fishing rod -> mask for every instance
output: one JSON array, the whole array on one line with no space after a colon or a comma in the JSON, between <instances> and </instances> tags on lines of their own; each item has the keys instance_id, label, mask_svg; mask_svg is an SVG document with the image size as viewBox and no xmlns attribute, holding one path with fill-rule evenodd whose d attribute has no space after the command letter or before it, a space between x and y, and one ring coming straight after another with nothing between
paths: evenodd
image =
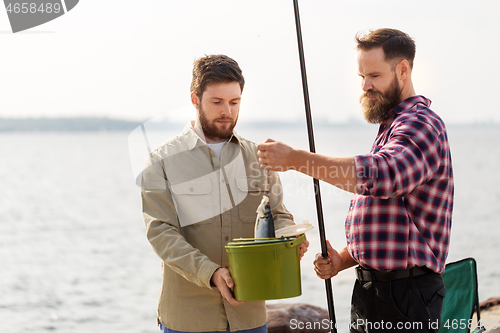
<instances>
[{"instance_id":1,"label":"fishing rod","mask_svg":"<svg viewBox=\"0 0 500 333\"><path fill-rule=\"evenodd\" d=\"M293 0L295 16L295 22L296 28L301 71L303 92L309 141L310 152L315 153L315 146L313 130L310 104L304 55L301 28L298 4L298 0ZM327 258L328 256L326 240L323 214L320 190L319 181L318 179L313 178L314 190L315 194L318 223L322 253L323 258ZM337 331L334 307L331 279L325 279L325 285L327 297L329 315L331 324L330 329L332 333L336 333Z\"/></svg>"}]
</instances>

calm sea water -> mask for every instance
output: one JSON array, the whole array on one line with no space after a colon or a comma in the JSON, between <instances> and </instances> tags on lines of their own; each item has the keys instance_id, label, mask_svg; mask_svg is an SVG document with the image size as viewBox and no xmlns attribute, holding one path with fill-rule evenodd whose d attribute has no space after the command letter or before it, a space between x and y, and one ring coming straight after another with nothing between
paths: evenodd
<instances>
[{"instance_id":1,"label":"calm sea water","mask_svg":"<svg viewBox=\"0 0 500 333\"><path fill-rule=\"evenodd\" d=\"M1 133L0 138L0 220L0 332L120 332L125 333L156 332L156 301L161 280L160 263L147 241L141 211L139 188L134 183L133 161L129 158L129 133ZM472 256L478 261L480 300L500 296L500 287L497 282L500 276L499 228L497 218L500 214L500 182L497 175L500 153L497 143L500 139L499 131L450 128L449 133L455 172L456 194L449 262ZM365 153L369 150L377 127L359 129L335 129L317 128L315 134L317 152L342 156ZM285 203L294 214L297 221L309 220L316 226L316 215L311 179L296 173L288 172L281 174L285 192ZM343 226L350 196L322 183L322 195L327 235L335 248L345 247ZM303 296L274 302L307 303L327 308L323 281L316 278L312 268L313 255L320 252L318 233L317 228L307 234L311 242L310 249L302 261ZM340 332L346 332L354 274L351 269L338 275L333 281L336 314ZM271 137L308 150L306 132L301 129L274 129ZM242 127L239 133L259 143L269 136L270 131ZM162 133L156 139L166 139L179 131ZM155 146L155 140L152 135L150 145Z\"/></svg>"}]
</instances>

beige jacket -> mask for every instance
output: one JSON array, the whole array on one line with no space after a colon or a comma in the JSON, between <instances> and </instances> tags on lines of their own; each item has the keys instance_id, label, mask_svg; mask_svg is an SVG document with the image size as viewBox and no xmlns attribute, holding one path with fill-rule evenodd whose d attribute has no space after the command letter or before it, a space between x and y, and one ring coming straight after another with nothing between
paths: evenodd
<instances>
[{"instance_id":1,"label":"beige jacket","mask_svg":"<svg viewBox=\"0 0 500 333\"><path fill-rule=\"evenodd\" d=\"M234 307L223 298L217 288L210 285L212 273L219 267L228 267L228 257L224 246L235 238L253 237L257 209L265 190L272 186L270 200L276 229L293 223L293 218L282 203L282 188L278 175L273 172L265 172L259 168L256 145L234 133L222 151L220 160L200 137L192 124L188 124L182 134L157 147L149 156L142 175L142 203L148 238L154 250L163 261L163 282L159 297L158 318L164 326L174 330L192 332L226 330L228 322L232 331L256 328L266 323L265 302L250 302Z\"/></svg>"}]
</instances>

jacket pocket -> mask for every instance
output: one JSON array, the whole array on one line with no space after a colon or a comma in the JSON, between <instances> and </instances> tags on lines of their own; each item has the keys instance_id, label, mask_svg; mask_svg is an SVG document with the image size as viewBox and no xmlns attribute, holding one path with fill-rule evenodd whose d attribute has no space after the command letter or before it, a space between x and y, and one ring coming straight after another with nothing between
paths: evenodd
<instances>
[{"instance_id":1,"label":"jacket pocket","mask_svg":"<svg viewBox=\"0 0 500 333\"><path fill-rule=\"evenodd\" d=\"M171 190L180 225L182 227L199 223L211 223L216 215L216 212L214 204L214 193L213 195L211 180L202 178L200 179L181 181L173 181L169 183Z\"/></svg>"}]
</instances>

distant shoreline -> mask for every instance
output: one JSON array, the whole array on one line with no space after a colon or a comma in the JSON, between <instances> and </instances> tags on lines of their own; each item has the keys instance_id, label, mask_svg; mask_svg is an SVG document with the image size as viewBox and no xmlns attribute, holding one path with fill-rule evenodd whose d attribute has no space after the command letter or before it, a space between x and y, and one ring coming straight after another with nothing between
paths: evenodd
<instances>
[{"instance_id":1,"label":"distant shoreline","mask_svg":"<svg viewBox=\"0 0 500 333\"><path fill-rule=\"evenodd\" d=\"M142 123L138 122L106 118L92 117L79 117L77 118L0 118L0 132L64 132L97 131L131 131Z\"/></svg>"},{"instance_id":2,"label":"distant shoreline","mask_svg":"<svg viewBox=\"0 0 500 333\"><path fill-rule=\"evenodd\" d=\"M142 122L108 118L104 117L76 117L74 118L0 118L0 133L11 132L80 132L89 131L93 132L108 131L132 131L143 123ZM242 128L258 127L261 128L282 128L305 127L305 120L303 121L288 122L270 121L248 121L239 123L237 127ZM343 123L332 123L324 119L317 119L312 121L314 122L314 127L325 128L323 127L342 128L369 128L375 126L355 119L351 119L347 122ZM448 123L447 128L480 129L500 129L500 123L482 123L460 124ZM147 122L147 130L178 129L186 124L164 121L155 123Z\"/></svg>"}]
</instances>

